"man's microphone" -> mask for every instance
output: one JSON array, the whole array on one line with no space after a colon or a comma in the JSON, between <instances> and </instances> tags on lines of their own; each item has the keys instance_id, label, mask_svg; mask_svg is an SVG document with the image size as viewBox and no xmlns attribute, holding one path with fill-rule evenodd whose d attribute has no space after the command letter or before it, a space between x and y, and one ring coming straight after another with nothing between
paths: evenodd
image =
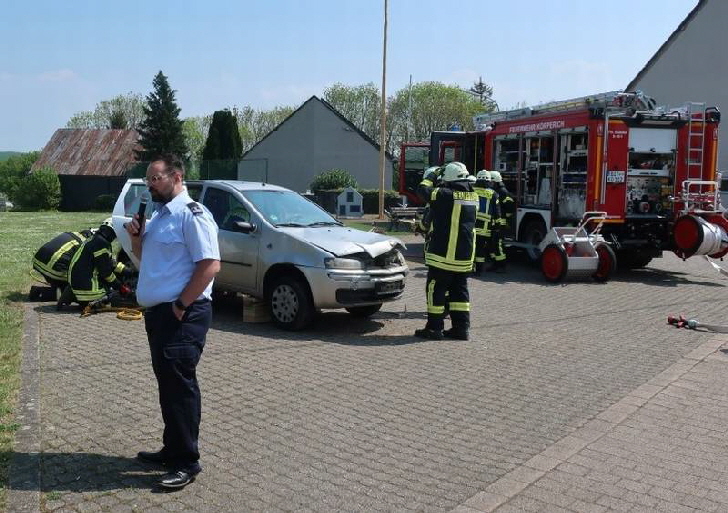
<instances>
[{"instance_id":1,"label":"man's microphone","mask_svg":"<svg viewBox=\"0 0 728 513\"><path fill-rule=\"evenodd\" d=\"M137 234L141 234L142 229L146 218L146 210L147 206L150 201L151 197L149 192L145 190L140 196L140 202L137 214L138 218L139 228Z\"/></svg>"},{"instance_id":2,"label":"man's microphone","mask_svg":"<svg viewBox=\"0 0 728 513\"><path fill-rule=\"evenodd\" d=\"M150 199L150 193L146 190L140 195L140 202L138 212L137 211L138 216L138 220L140 227L140 234L146 218L146 209Z\"/></svg>"}]
</instances>

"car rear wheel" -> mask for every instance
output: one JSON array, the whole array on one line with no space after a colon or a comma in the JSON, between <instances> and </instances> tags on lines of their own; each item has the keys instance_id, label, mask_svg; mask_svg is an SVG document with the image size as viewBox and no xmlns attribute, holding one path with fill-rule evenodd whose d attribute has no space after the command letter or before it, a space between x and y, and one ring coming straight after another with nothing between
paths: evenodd
<instances>
[{"instance_id":1,"label":"car rear wheel","mask_svg":"<svg viewBox=\"0 0 728 513\"><path fill-rule=\"evenodd\" d=\"M367 318L373 315L381 309L382 305L380 302L380 304L364 306L356 307L350 307L346 308L346 311L349 312L352 316L360 318Z\"/></svg>"},{"instance_id":2,"label":"car rear wheel","mask_svg":"<svg viewBox=\"0 0 728 513\"><path fill-rule=\"evenodd\" d=\"M300 330L310 325L314 318L315 311L308 285L300 278L293 276L282 276L274 282L268 295L268 303L273 321L281 328L293 331Z\"/></svg>"}]
</instances>

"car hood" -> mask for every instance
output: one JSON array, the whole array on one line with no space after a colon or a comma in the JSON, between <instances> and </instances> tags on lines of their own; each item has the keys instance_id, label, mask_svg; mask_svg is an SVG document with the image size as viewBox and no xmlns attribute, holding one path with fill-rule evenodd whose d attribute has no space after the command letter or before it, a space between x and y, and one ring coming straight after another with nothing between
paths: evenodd
<instances>
[{"instance_id":1,"label":"car hood","mask_svg":"<svg viewBox=\"0 0 728 513\"><path fill-rule=\"evenodd\" d=\"M372 232L365 232L361 230L335 226L328 227L297 228L287 227L277 228L302 242L311 244L338 257L365 252L374 258L395 248L404 249L405 245L402 241L396 238Z\"/></svg>"}]
</instances>

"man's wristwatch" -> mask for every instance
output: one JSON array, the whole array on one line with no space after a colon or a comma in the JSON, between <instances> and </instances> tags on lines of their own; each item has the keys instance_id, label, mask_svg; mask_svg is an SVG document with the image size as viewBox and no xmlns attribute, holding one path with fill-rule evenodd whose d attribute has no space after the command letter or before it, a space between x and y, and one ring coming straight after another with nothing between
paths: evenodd
<instances>
[{"instance_id":1,"label":"man's wristwatch","mask_svg":"<svg viewBox=\"0 0 728 513\"><path fill-rule=\"evenodd\" d=\"M174 301L174 305L179 309L186 312L187 306L183 304L181 300L179 298Z\"/></svg>"}]
</instances>

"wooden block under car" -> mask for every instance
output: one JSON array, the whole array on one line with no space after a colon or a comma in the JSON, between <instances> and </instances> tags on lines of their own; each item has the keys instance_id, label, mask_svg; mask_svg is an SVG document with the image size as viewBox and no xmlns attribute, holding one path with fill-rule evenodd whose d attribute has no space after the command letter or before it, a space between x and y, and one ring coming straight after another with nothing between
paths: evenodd
<instances>
[{"instance_id":1,"label":"wooden block under car","mask_svg":"<svg viewBox=\"0 0 728 513\"><path fill-rule=\"evenodd\" d=\"M243 322L258 323L271 322L271 316L266 302L246 295L243 295Z\"/></svg>"}]
</instances>

